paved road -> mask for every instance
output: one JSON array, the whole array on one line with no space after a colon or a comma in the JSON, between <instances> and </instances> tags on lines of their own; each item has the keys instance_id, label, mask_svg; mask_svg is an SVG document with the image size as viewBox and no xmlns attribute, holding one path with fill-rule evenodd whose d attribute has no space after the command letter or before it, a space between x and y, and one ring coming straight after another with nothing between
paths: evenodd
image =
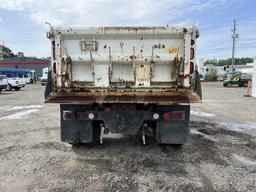
<instances>
[{"instance_id":1,"label":"paved road","mask_svg":"<svg viewBox=\"0 0 256 192\"><path fill-rule=\"evenodd\" d=\"M68 144L60 142L59 135L59 106L54 104L43 104L43 87L39 85L28 85L25 89L18 92L3 92L0 96L0 191L200 191L255 191L256 181L256 138L255 133L256 105L256 98L244 98L245 88L223 88L220 83L203 83L204 103L200 104L193 104L191 114L190 133L188 141L181 149L170 146L158 146L153 143L143 146L138 138L127 136L114 135L106 140L103 146L96 146L73 148Z\"/></svg>"}]
</instances>

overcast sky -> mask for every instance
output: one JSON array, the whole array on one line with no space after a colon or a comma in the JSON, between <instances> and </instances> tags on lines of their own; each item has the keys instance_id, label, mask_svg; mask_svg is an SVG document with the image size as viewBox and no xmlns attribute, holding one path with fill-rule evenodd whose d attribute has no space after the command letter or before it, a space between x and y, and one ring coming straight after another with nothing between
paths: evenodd
<instances>
[{"instance_id":1,"label":"overcast sky","mask_svg":"<svg viewBox=\"0 0 256 192\"><path fill-rule=\"evenodd\" d=\"M130 0L126 1L110 0L16 0L0 0L0 42L4 41L5 45L11 48L14 52L23 51L26 56L35 56L42 57L50 55L50 42L46 38L45 34L49 27L44 24L47 21L56 26L120 26L143 25L163 25L170 24L181 25L185 24L190 25L197 25L200 32L200 37L198 41L198 58L226 58L231 56L231 50L232 44L231 35L231 31L233 19L237 19L239 38L237 42L237 46L236 57L256 57L256 0Z\"/></svg>"}]
</instances>

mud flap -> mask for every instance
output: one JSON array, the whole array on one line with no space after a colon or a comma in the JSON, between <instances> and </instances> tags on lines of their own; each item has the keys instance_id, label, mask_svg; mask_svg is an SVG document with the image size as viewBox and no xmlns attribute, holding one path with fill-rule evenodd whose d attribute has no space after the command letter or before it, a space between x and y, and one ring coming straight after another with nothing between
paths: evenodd
<instances>
[{"instance_id":1,"label":"mud flap","mask_svg":"<svg viewBox=\"0 0 256 192\"><path fill-rule=\"evenodd\" d=\"M61 127L61 141L70 143L71 144L88 143L92 143L93 141L93 126L92 121L83 121L74 120L70 121L63 121Z\"/></svg>"},{"instance_id":2,"label":"mud flap","mask_svg":"<svg viewBox=\"0 0 256 192\"><path fill-rule=\"evenodd\" d=\"M171 119L167 121L165 120L159 120L157 121L156 134L156 140L158 144L184 144L187 140L188 135L189 131L189 124L190 110L190 106L188 105L175 105L173 106L158 106L158 112L159 110L162 115L164 112L183 111L185 115L183 119L179 120L173 120Z\"/></svg>"},{"instance_id":3,"label":"mud flap","mask_svg":"<svg viewBox=\"0 0 256 192\"><path fill-rule=\"evenodd\" d=\"M48 73L46 86L44 95L45 97L45 99L49 96L52 91L52 83L51 74L51 70L49 70Z\"/></svg>"},{"instance_id":4,"label":"mud flap","mask_svg":"<svg viewBox=\"0 0 256 192\"><path fill-rule=\"evenodd\" d=\"M93 121L87 120L82 121L77 119L71 120L64 120L63 117L63 111L66 110L73 110L78 108L78 109L83 107L86 109L92 109L90 108L91 106L89 105L87 106L62 104L60 105L61 123L61 141L70 143L71 144L77 144L82 143L86 144L93 143L94 139L95 132L94 128L96 129L93 125Z\"/></svg>"},{"instance_id":5,"label":"mud flap","mask_svg":"<svg viewBox=\"0 0 256 192\"><path fill-rule=\"evenodd\" d=\"M193 91L197 93L198 96L199 94L201 101L202 99L202 93L201 84L200 75L197 69L196 69L192 75L192 79L191 84L192 82Z\"/></svg>"}]
</instances>

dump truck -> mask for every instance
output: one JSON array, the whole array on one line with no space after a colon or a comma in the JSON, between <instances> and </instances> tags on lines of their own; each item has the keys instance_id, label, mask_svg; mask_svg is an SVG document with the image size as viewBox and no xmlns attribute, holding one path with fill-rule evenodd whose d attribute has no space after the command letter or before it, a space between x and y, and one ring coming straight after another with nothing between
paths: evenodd
<instances>
[{"instance_id":1,"label":"dump truck","mask_svg":"<svg viewBox=\"0 0 256 192\"><path fill-rule=\"evenodd\" d=\"M45 103L60 103L60 118L61 140L73 145L86 144L102 144L107 133L118 133L138 136L145 145L150 135L157 144L168 144L181 145L186 142L189 131L190 103L201 102L202 97L200 80L196 64L196 42L199 35L198 29L194 26L153 26L119 27L53 27L49 25L50 29L47 35L51 43L51 65L49 69L45 94Z\"/></svg>"}]
</instances>

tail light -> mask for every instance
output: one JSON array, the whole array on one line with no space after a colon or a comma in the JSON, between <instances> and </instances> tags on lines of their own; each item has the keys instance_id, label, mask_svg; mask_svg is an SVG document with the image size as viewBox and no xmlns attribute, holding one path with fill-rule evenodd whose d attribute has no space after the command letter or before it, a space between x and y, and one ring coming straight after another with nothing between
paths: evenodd
<instances>
[{"instance_id":1,"label":"tail light","mask_svg":"<svg viewBox=\"0 0 256 192\"><path fill-rule=\"evenodd\" d=\"M77 115L77 119L80 120L85 120L86 118L86 114L83 112L78 112Z\"/></svg>"},{"instance_id":2,"label":"tail light","mask_svg":"<svg viewBox=\"0 0 256 192\"><path fill-rule=\"evenodd\" d=\"M56 58L55 45L55 41L52 41L52 55L54 61Z\"/></svg>"},{"instance_id":3,"label":"tail light","mask_svg":"<svg viewBox=\"0 0 256 192\"><path fill-rule=\"evenodd\" d=\"M95 119L97 116L97 114L93 113L81 112L65 111L63 111L63 119L66 120L79 120L81 121L85 120L89 120L87 119L91 120Z\"/></svg>"},{"instance_id":4,"label":"tail light","mask_svg":"<svg viewBox=\"0 0 256 192\"><path fill-rule=\"evenodd\" d=\"M163 116L162 116L164 120L168 121L170 118L170 114L167 112L163 113Z\"/></svg>"},{"instance_id":5,"label":"tail light","mask_svg":"<svg viewBox=\"0 0 256 192\"><path fill-rule=\"evenodd\" d=\"M63 119L66 120L75 120L75 113L72 111L63 111Z\"/></svg>"},{"instance_id":6,"label":"tail light","mask_svg":"<svg viewBox=\"0 0 256 192\"><path fill-rule=\"evenodd\" d=\"M53 60L57 59L56 58L55 48L53 48Z\"/></svg>"},{"instance_id":7,"label":"tail light","mask_svg":"<svg viewBox=\"0 0 256 192\"><path fill-rule=\"evenodd\" d=\"M57 69L56 63L55 61L53 64L53 72L55 75L57 70L56 67Z\"/></svg>"},{"instance_id":8,"label":"tail light","mask_svg":"<svg viewBox=\"0 0 256 192\"><path fill-rule=\"evenodd\" d=\"M184 120L185 118L185 112L183 111L174 111L170 112L167 112L163 113L162 117L165 121L172 120Z\"/></svg>"},{"instance_id":9,"label":"tail light","mask_svg":"<svg viewBox=\"0 0 256 192\"><path fill-rule=\"evenodd\" d=\"M176 120L184 120L185 119L185 115L183 111L175 111L177 112L173 112L171 116L171 119Z\"/></svg>"},{"instance_id":10,"label":"tail light","mask_svg":"<svg viewBox=\"0 0 256 192\"><path fill-rule=\"evenodd\" d=\"M192 62L190 62L190 73L191 75L194 71L194 63Z\"/></svg>"},{"instance_id":11,"label":"tail light","mask_svg":"<svg viewBox=\"0 0 256 192\"><path fill-rule=\"evenodd\" d=\"M193 60L194 58L194 48L190 48L190 60Z\"/></svg>"}]
</instances>

